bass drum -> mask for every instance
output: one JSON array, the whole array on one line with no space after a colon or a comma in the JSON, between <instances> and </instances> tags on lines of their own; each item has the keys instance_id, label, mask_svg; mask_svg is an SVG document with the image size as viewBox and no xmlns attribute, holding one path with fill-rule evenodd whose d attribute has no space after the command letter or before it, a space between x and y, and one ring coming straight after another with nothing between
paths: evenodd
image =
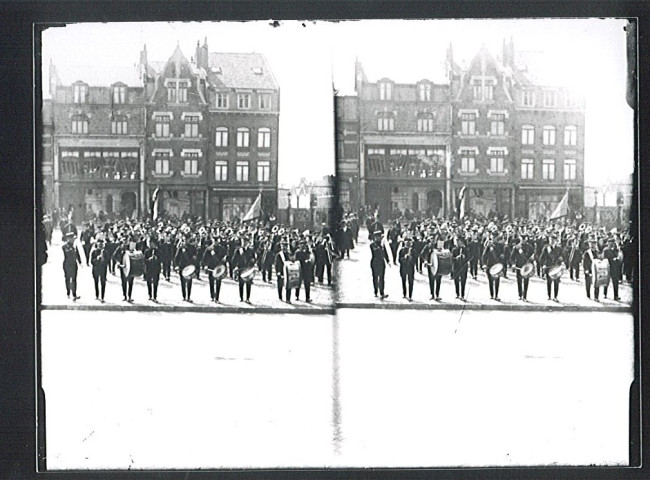
<instances>
[{"instance_id":1,"label":"bass drum","mask_svg":"<svg viewBox=\"0 0 650 480\"><path fill-rule=\"evenodd\" d=\"M609 284L610 276L609 261L605 259L594 259L592 263L592 267L594 282L595 287L605 287Z\"/></svg>"},{"instance_id":2,"label":"bass drum","mask_svg":"<svg viewBox=\"0 0 650 480\"><path fill-rule=\"evenodd\" d=\"M447 275L451 273L452 269L452 256L450 250L433 250L430 255L429 268L432 276L443 275Z\"/></svg>"},{"instance_id":3,"label":"bass drum","mask_svg":"<svg viewBox=\"0 0 650 480\"><path fill-rule=\"evenodd\" d=\"M295 261L293 262L285 262L285 270L286 288L290 289L299 287L301 282L301 278L300 261Z\"/></svg>"},{"instance_id":4,"label":"bass drum","mask_svg":"<svg viewBox=\"0 0 650 480\"><path fill-rule=\"evenodd\" d=\"M255 267L251 267L241 271L239 277L242 281L249 283L252 282L257 272L257 268Z\"/></svg>"},{"instance_id":5,"label":"bass drum","mask_svg":"<svg viewBox=\"0 0 650 480\"><path fill-rule=\"evenodd\" d=\"M214 269L213 273L213 277L218 280L219 280L223 279L226 275L227 271L227 269L225 265L219 265Z\"/></svg>"},{"instance_id":6,"label":"bass drum","mask_svg":"<svg viewBox=\"0 0 650 480\"><path fill-rule=\"evenodd\" d=\"M123 272L126 277L135 277L140 276L144 274L144 257L143 252L139 251L126 251L123 256L122 260L123 268Z\"/></svg>"},{"instance_id":7,"label":"bass drum","mask_svg":"<svg viewBox=\"0 0 650 480\"><path fill-rule=\"evenodd\" d=\"M523 278L530 278L532 275L534 271L534 264L532 263L527 263L521 267L520 273Z\"/></svg>"},{"instance_id":8,"label":"bass drum","mask_svg":"<svg viewBox=\"0 0 650 480\"><path fill-rule=\"evenodd\" d=\"M504 265L501 263L495 263L489 270L489 275L494 278L502 277L504 273Z\"/></svg>"},{"instance_id":9,"label":"bass drum","mask_svg":"<svg viewBox=\"0 0 650 480\"><path fill-rule=\"evenodd\" d=\"M183 278L188 279L192 278L194 275L196 271L196 269L195 265L189 265L185 267L182 270L181 274Z\"/></svg>"},{"instance_id":10,"label":"bass drum","mask_svg":"<svg viewBox=\"0 0 650 480\"><path fill-rule=\"evenodd\" d=\"M553 280L559 280L564 273L565 269L566 268L562 265L558 265L560 266L556 266L549 268L548 273L548 277Z\"/></svg>"}]
</instances>

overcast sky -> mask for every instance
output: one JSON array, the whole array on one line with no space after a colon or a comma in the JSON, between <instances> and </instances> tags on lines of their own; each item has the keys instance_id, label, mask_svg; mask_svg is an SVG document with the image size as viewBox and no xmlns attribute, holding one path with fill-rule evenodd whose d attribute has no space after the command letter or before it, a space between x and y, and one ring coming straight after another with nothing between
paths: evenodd
<instances>
[{"instance_id":1,"label":"overcast sky","mask_svg":"<svg viewBox=\"0 0 650 480\"><path fill-rule=\"evenodd\" d=\"M539 74L556 85L571 87L587 98L585 172L587 184L597 184L613 177L618 178L633 172L633 115L625 101L626 77L625 20L466 20L310 22L281 22L281 27L273 27L267 22L141 23L83 24L47 29L43 34L42 59L46 67L51 60L57 65L114 65L129 66L138 62L140 49L146 42L149 60L167 61L178 42L187 58L193 56L197 40L207 39L210 52L259 52L265 55L281 88L279 175L281 184L295 184L302 176L313 179L334 172L334 129L332 85L342 94L354 94L354 61L357 56L362 63L370 82L386 76L400 82L416 82L424 77L440 83L447 47L452 44L456 61L462 65L469 62L484 43L496 57L500 55L503 40L513 38L516 50L535 51L547 65Z\"/></svg>"}]
</instances>

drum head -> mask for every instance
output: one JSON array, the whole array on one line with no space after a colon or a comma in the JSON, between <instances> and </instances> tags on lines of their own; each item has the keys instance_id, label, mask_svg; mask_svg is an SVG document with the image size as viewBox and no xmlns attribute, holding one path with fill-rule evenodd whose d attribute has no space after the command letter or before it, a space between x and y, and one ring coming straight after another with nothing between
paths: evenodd
<instances>
[{"instance_id":1,"label":"drum head","mask_svg":"<svg viewBox=\"0 0 650 480\"><path fill-rule=\"evenodd\" d=\"M193 265L189 265L185 267L184 267L182 271L182 276L187 279L191 278L194 274L197 268Z\"/></svg>"},{"instance_id":2,"label":"drum head","mask_svg":"<svg viewBox=\"0 0 650 480\"><path fill-rule=\"evenodd\" d=\"M125 252L122 259L122 264L124 265L123 269L124 275L128 277L131 269L131 259L130 254L129 252Z\"/></svg>"},{"instance_id":3,"label":"drum head","mask_svg":"<svg viewBox=\"0 0 650 480\"><path fill-rule=\"evenodd\" d=\"M226 266L224 265L219 265L215 268L213 276L218 279L221 279L225 277L227 270Z\"/></svg>"},{"instance_id":4,"label":"drum head","mask_svg":"<svg viewBox=\"0 0 650 480\"><path fill-rule=\"evenodd\" d=\"M521 269L521 275L524 277L530 277L534 270L534 265L531 263L526 263Z\"/></svg>"},{"instance_id":5,"label":"drum head","mask_svg":"<svg viewBox=\"0 0 650 480\"><path fill-rule=\"evenodd\" d=\"M552 279L557 279L561 277L564 271L564 267L562 266L557 266L550 268L548 272L548 276Z\"/></svg>"},{"instance_id":6,"label":"drum head","mask_svg":"<svg viewBox=\"0 0 650 480\"><path fill-rule=\"evenodd\" d=\"M434 276L437 274L439 266L438 256L436 252L437 251L432 251L430 259L430 270L432 275Z\"/></svg>"}]
</instances>

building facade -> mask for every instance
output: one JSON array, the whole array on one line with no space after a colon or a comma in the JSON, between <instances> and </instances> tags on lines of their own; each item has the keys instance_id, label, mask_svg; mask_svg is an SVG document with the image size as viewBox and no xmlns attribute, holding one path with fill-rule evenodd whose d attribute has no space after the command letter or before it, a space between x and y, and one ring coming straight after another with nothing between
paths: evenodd
<instances>
[{"instance_id":1,"label":"building facade","mask_svg":"<svg viewBox=\"0 0 650 480\"><path fill-rule=\"evenodd\" d=\"M360 151L359 112L357 98L352 96L336 96L335 101L336 153L336 167L338 198L339 205L346 211L352 210L356 211L366 203L361 201L360 192L361 173L360 168Z\"/></svg>"},{"instance_id":2,"label":"building facade","mask_svg":"<svg viewBox=\"0 0 650 480\"><path fill-rule=\"evenodd\" d=\"M133 217L140 214L144 192L144 173L142 168L144 155L144 90L135 69L108 69L84 67L59 69L50 65L50 90L52 111L53 187L54 207L72 213L75 221L80 222L89 215L102 213Z\"/></svg>"},{"instance_id":3,"label":"building facade","mask_svg":"<svg viewBox=\"0 0 650 480\"><path fill-rule=\"evenodd\" d=\"M75 222L99 214L134 217L145 216L150 212L153 193L158 190L159 208L168 215L180 217L189 216L227 220L244 216L261 191L264 212L270 214L277 210L279 109L280 105L279 87L267 62L261 54L225 54L208 52L207 38L203 45L197 42L195 56L188 59L178 46L166 62L149 61L146 46L141 50L139 63L132 69L88 67L60 68L50 65L50 100L45 101L43 116L43 156L51 154L52 162L42 159L46 209L58 208L66 212L73 211Z\"/></svg>"},{"instance_id":4,"label":"building facade","mask_svg":"<svg viewBox=\"0 0 650 480\"><path fill-rule=\"evenodd\" d=\"M374 83L368 81L358 61L356 65L356 96L337 97L337 166L340 177L342 206L347 210L358 207L351 200L357 191L360 204L378 208L383 217L407 210L427 215L448 216L456 214L460 192L464 189L467 209L475 215L513 217L535 219L548 217L568 190L570 216L582 216L584 208L584 150L585 100L564 89L551 86L535 79L525 64L515 62L515 50L512 40L504 45L500 58L495 58L484 46L464 69L455 62L451 45L447 51L446 68L447 84L437 84L424 80L411 84L398 84L385 77ZM359 136L358 161L352 144L356 128ZM360 179L357 190L352 180L357 171Z\"/></svg>"}]
</instances>

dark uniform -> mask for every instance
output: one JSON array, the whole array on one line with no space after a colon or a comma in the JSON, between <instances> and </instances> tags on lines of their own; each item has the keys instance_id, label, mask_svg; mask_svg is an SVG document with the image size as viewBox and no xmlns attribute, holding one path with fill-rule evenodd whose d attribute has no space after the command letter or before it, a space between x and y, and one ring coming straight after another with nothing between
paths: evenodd
<instances>
[{"instance_id":1,"label":"dark uniform","mask_svg":"<svg viewBox=\"0 0 650 480\"><path fill-rule=\"evenodd\" d=\"M171 267L174 254L174 247L172 243L170 238L166 238L164 242L160 245L159 250L159 255L161 260L163 277L168 281L170 281L171 271Z\"/></svg>"},{"instance_id":2,"label":"dark uniform","mask_svg":"<svg viewBox=\"0 0 650 480\"><path fill-rule=\"evenodd\" d=\"M503 253L500 249L498 244L490 243L485 249L482 258L482 262L487 271L487 274L491 299L499 300L498 293L499 295L500 277L498 276L492 276L490 273L490 268L499 263L503 263Z\"/></svg>"},{"instance_id":3,"label":"dark uniform","mask_svg":"<svg viewBox=\"0 0 650 480\"><path fill-rule=\"evenodd\" d=\"M147 283L147 287L149 300L156 302L157 300L157 293L161 269L161 261L159 247L154 244L144 252L144 276Z\"/></svg>"},{"instance_id":4,"label":"dark uniform","mask_svg":"<svg viewBox=\"0 0 650 480\"><path fill-rule=\"evenodd\" d=\"M120 271L121 283L123 295L123 301L132 301L132 294L134 279L134 277L130 276L127 277L124 272L124 268L120 266ZM117 264L121 264L124 253L129 250L128 246L125 241L125 243L117 247L113 253L112 258Z\"/></svg>"},{"instance_id":5,"label":"dark uniform","mask_svg":"<svg viewBox=\"0 0 650 480\"><path fill-rule=\"evenodd\" d=\"M591 299L591 293L592 281L594 285L594 300L599 301L599 287L595 284L595 280L593 277L593 260L600 258L596 240L590 243L590 247L583 253L582 258L583 267L585 278L585 284L587 297Z\"/></svg>"},{"instance_id":6,"label":"dark uniform","mask_svg":"<svg viewBox=\"0 0 650 480\"><path fill-rule=\"evenodd\" d=\"M65 281L67 296L70 297L71 292L74 300L81 298L77 296L77 284L76 280L78 267L82 263L81 258L77 249L73 243L69 242L63 245L62 250L63 248L64 257L63 266ZM74 238L70 233L67 238Z\"/></svg>"},{"instance_id":7,"label":"dark uniform","mask_svg":"<svg viewBox=\"0 0 650 480\"><path fill-rule=\"evenodd\" d=\"M470 273L473 279L477 280L478 269L478 265L482 255L482 244L477 236L469 242L468 247L470 257L470 261L469 265L470 269Z\"/></svg>"},{"instance_id":8,"label":"dark uniform","mask_svg":"<svg viewBox=\"0 0 650 480\"><path fill-rule=\"evenodd\" d=\"M463 240L459 239L459 244L452 249L452 271L455 285L456 297L465 300L465 290L468 273L468 260L469 250L465 245Z\"/></svg>"},{"instance_id":9,"label":"dark uniform","mask_svg":"<svg viewBox=\"0 0 650 480\"><path fill-rule=\"evenodd\" d=\"M192 302L191 298L192 282L192 277L185 278L182 274L184 268L190 265L195 265L196 260L195 255L195 250L191 245L185 244L181 244L177 250L174 260L175 264L179 270L180 281L183 298L184 301Z\"/></svg>"},{"instance_id":10,"label":"dark uniform","mask_svg":"<svg viewBox=\"0 0 650 480\"><path fill-rule=\"evenodd\" d=\"M324 273L327 273L327 281L328 285L331 285L332 252L329 238L326 237L317 243L314 250L316 265L316 276L319 282L323 284Z\"/></svg>"},{"instance_id":11,"label":"dark uniform","mask_svg":"<svg viewBox=\"0 0 650 480\"><path fill-rule=\"evenodd\" d=\"M552 288L551 287L553 284L553 300L558 301L557 296L558 298L560 278L552 279L549 275L549 270L553 267L563 263L563 255L562 248L557 245L553 245L553 239L551 244L544 247L540 255L540 263L545 270L544 273L546 275L548 299L551 299Z\"/></svg>"},{"instance_id":12,"label":"dark uniform","mask_svg":"<svg viewBox=\"0 0 650 480\"><path fill-rule=\"evenodd\" d=\"M378 291L382 299L387 297L384 292L385 279L385 271L386 263L390 263L390 261L385 246L378 241L374 241L370 244L371 256L371 261L370 263L372 274L374 293L377 296Z\"/></svg>"},{"instance_id":13,"label":"dark uniform","mask_svg":"<svg viewBox=\"0 0 650 480\"><path fill-rule=\"evenodd\" d=\"M511 260L516 270L516 277L519 300L527 301L527 295L530 278L522 276L521 269L527 264L531 262L534 251L532 245L521 242L513 248L511 256Z\"/></svg>"},{"instance_id":14,"label":"dark uniform","mask_svg":"<svg viewBox=\"0 0 650 480\"><path fill-rule=\"evenodd\" d=\"M431 268L427 267L427 272L431 297L432 300L440 300L440 290L442 278L442 275L437 274L433 275ZM420 251L419 257L421 262L428 262L431 257L432 253L437 250L436 246L434 241L431 242L425 245Z\"/></svg>"},{"instance_id":15,"label":"dark uniform","mask_svg":"<svg viewBox=\"0 0 650 480\"><path fill-rule=\"evenodd\" d=\"M295 256L296 260L300 262L301 274L301 282L305 288L306 302L311 302L310 293L310 286L314 279L314 266L312 260L312 254L305 243L303 243L300 250L297 251ZM299 299L300 285L295 290L297 300Z\"/></svg>"},{"instance_id":16,"label":"dark uniform","mask_svg":"<svg viewBox=\"0 0 650 480\"><path fill-rule=\"evenodd\" d=\"M291 255L287 248L288 244L282 242L282 250L276 254L275 261L275 268L277 280L277 287L279 299L282 300L282 294L285 284L285 263L291 260ZM286 299L287 303L291 303L291 292L289 288L286 288Z\"/></svg>"},{"instance_id":17,"label":"dark uniform","mask_svg":"<svg viewBox=\"0 0 650 480\"><path fill-rule=\"evenodd\" d=\"M621 279L622 271L622 266L621 253L614 240L610 240L607 247L603 251L603 257L609 261L610 277L614 292L614 300L620 300L619 293L619 283ZM604 295L607 299L608 286L604 286Z\"/></svg>"},{"instance_id":18,"label":"dark uniform","mask_svg":"<svg viewBox=\"0 0 650 480\"><path fill-rule=\"evenodd\" d=\"M244 301L244 288L246 291L246 302L250 303L251 290L252 286L252 279L248 281L241 278L241 273L245 270L254 266L256 262L256 257L255 250L250 246L245 248L241 247L235 250L232 260L234 267L239 273L238 283L239 281L239 289L240 301Z\"/></svg>"},{"instance_id":19,"label":"dark uniform","mask_svg":"<svg viewBox=\"0 0 650 480\"><path fill-rule=\"evenodd\" d=\"M96 299L104 301L108 268L110 260L108 252L102 242L97 242L90 255L91 259L93 277L96 296Z\"/></svg>"},{"instance_id":20,"label":"dark uniform","mask_svg":"<svg viewBox=\"0 0 650 480\"><path fill-rule=\"evenodd\" d=\"M412 300L416 260L415 253L410 241L406 241L399 253L400 273L402 284L403 297ZM407 283L408 285L408 291L407 288Z\"/></svg>"},{"instance_id":21,"label":"dark uniform","mask_svg":"<svg viewBox=\"0 0 650 480\"><path fill-rule=\"evenodd\" d=\"M227 251L226 247L220 242L219 242L206 249L201 262L204 268L209 269L209 283L211 299L215 302L219 301L220 292L222 280L215 278L213 271L217 266L225 266Z\"/></svg>"}]
</instances>

